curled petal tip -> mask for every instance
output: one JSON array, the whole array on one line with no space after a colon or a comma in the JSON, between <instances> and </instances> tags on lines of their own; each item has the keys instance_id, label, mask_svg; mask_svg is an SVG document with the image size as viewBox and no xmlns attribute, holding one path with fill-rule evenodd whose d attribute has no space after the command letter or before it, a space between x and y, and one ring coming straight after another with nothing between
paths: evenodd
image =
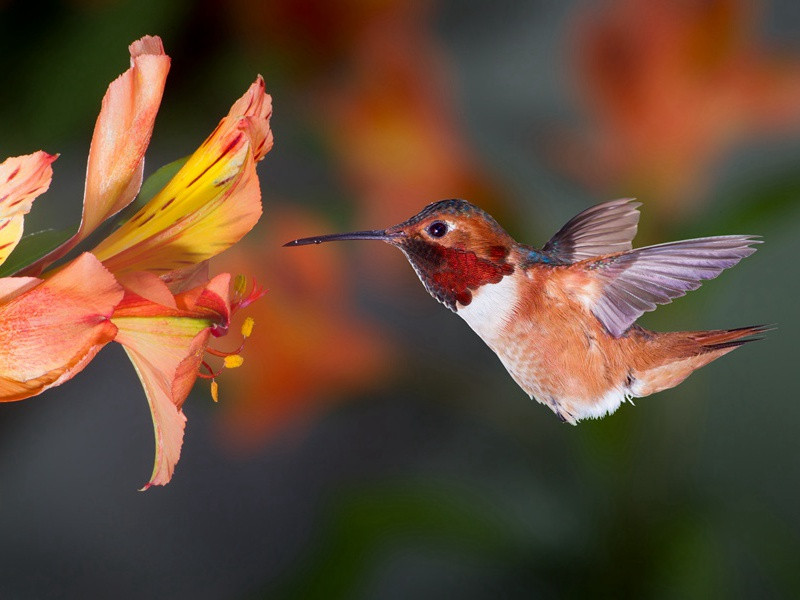
<instances>
[{"instance_id":1,"label":"curled petal tip","mask_svg":"<svg viewBox=\"0 0 800 600\"><path fill-rule=\"evenodd\" d=\"M247 130L251 138L254 161L260 161L271 149L274 142L270 124L272 112L272 97L265 93L265 83L263 77L259 75L243 96L233 104L229 112L228 117L247 119L243 128Z\"/></svg>"},{"instance_id":2,"label":"curled petal tip","mask_svg":"<svg viewBox=\"0 0 800 600\"><path fill-rule=\"evenodd\" d=\"M48 189L52 178L52 170L51 163L58 157L41 151L27 155L8 158L0 164L0 264L2 264L15 248L22 236L24 227L24 217L30 210L34 200Z\"/></svg>"},{"instance_id":3,"label":"curled petal tip","mask_svg":"<svg viewBox=\"0 0 800 600\"><path fill-rule=\"evenodd\" d=\"M28 155L11 157L0 163L0 218L21 212L27 213L33 200L39 195L48 189L52 178L52 164L59 156L40 150Z\"/></svg>"},{"instance_id":4,"label":"curled petal tip","mask_svg":"<svg viewBox=\"0 0 800 600\"><path fill-rule=\"evenodd\" d=\"M164 55L165 51L163 43L159 36L154 36L146 35L130 44L129 51L132 58L147 54L156 55Z\"/></svg>"},{"instance_id":5,"label":"curled petal tip","mask_svg":"<svg viewBox=\"0 0 800 600\"><path fill-rule=\"evenodd\" d=\"M77 232L71 239L26 268L27 273L40 273L48 265L59 259L92 233L102 222L129 204L137 194L142 182L144 154L149 142L170 64L170 58L165 54L161 39L155 36L146 36L130 44L131 67L110 84L102 100L100 113L96 122L89 153L81 223Z\"/></svg>"}]
</instances>

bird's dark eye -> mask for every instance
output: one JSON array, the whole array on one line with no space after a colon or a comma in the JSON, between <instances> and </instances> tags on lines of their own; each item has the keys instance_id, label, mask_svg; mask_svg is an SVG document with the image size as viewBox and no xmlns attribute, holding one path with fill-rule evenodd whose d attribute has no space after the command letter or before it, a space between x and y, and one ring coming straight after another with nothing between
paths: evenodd
<instances>
[{"instance_id":1,"label":"bird's dark eye","mask_svg":"<svg viewBox=\"0 0 800 600\"><path fill-rule=\"evenodd\" d=\"M427 230L430 236L437 238L444 236L447 232L448 228L447 224L441 221L435 221L428 226Z\"/></svg>"}]
</instances>

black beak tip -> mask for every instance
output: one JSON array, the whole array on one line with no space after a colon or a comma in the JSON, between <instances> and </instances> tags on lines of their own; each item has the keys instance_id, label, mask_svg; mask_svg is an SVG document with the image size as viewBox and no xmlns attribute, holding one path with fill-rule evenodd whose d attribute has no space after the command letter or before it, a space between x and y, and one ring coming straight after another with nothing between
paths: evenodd
<instances>
[{"instance_id":1,"label":"black beak tip","mask_svg":"<svg viewBox=\"0 0 800 600\"><path fill-rule=\"evenodd\" d=\"M320 244L323 240L316 238L299 238L283 244L283 247L292 247L308 245L315 244Z\"/></svg>"}]
</instances>

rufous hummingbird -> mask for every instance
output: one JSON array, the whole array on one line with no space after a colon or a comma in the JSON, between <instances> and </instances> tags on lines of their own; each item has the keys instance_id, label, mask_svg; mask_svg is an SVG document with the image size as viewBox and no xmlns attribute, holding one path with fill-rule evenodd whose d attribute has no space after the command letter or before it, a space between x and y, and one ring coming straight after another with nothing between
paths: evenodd
<instances>
[{"instance_id":1,"label":"rufous hummingbird","mask_svg":"<svg viewBox=\"0 0 800 600\"><path fill-rule=\"evenodd\" d=\"M756 337L767 329L765 325L726 330L654 332L634 323L643 313L699 287L702 280L712 279L755 251L756 236L732 235L699 238L633 249L631 242L637 230L640 203L625 198L593 206L571 219L540 249L516 242L488 213L462 199L437 201L403 223L384 229L297 239L284 245L295 246L341 240L382 240L402 250L430 295L462 317L498 356L512 377L528 395L549 407L563 421L571 423L612 413L627 399L646 396L679 384L692 372Z\"/></svg>"}]
</instances>

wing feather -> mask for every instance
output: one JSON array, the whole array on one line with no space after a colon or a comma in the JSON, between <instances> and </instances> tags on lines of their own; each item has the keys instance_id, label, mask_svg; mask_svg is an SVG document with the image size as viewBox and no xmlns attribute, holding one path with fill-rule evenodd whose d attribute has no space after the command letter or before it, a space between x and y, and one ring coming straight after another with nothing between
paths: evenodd
<instances>
[{"instance_id":1,"label":"wing feather","mask_svg":"<svg viewBox=\"0 0 800 600\"><path fill-rule=\"evenodd\" d=\"M614 337L619 337L645 312L654 310L657 305L669 303L673 299L699 287L702 281L717 277L723 270L733 266L757 250L751 245L761 243L755 236L731 235L701 238L667 243L638 249L611 256L588 261L585 268L596 275L603 284L602 293L592 308L593 313Z\"/></svg>"},{"instance_id":2,"label":"wing feather","mask_svg":"<svg viewBox=\"0 0 800 600\"><path fill-rule=\"evenodd\" d=\"M636 233L640 214L636 208L642 204L629 199L619 199L594 206L581 212L565 224L542 248L543 252L566 262L575 262L602 255L628 251L632 248L631 242Z\"/></svg>"}]
</instances>

